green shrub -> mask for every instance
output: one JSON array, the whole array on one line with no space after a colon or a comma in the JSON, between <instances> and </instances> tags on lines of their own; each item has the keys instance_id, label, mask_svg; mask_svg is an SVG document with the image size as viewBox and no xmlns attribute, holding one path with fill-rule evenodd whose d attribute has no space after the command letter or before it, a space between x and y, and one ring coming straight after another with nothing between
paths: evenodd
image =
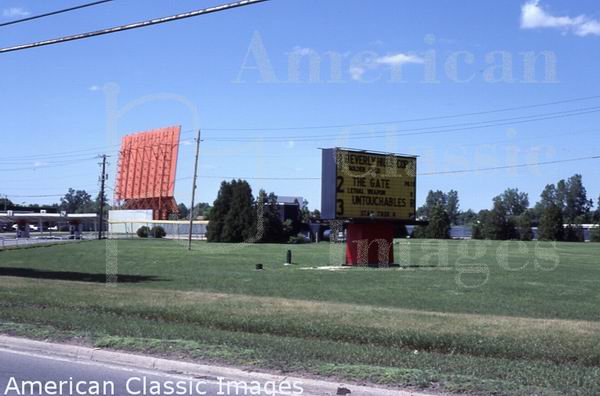
<instances>
[{"instance_id":1,"label":"green shrub","mask_svg":"<svg viewBox=\"0 0 600 396\"><path fill-rule=\"evenodd\" d=\"M414 227L412 232L410 236L412 238L418 239L427 238L426 228L427 227L422 225L418 225Z\"/></svg>"},{"instance_id":2,"label":"green shrub","mask_svg":"<svg viewBox=\"0 0 600 396\"><path fill-rule=\"evenodd\" d=\"M427 238L438 239L450 239L450 233L451 223L450 218L447 212L442 205L436 205L433 209L430 216L428 225L426 229Z\"/></svg>"},{"instance_id":3,"label":"green shrub","mask_svg":"<svg viewBox=\"0 0 600 396\"><path fill-rule=\"evenodd\" d=\"M306 243L308 242L305 236L301 234L299 234L295 236L290 236L287 243L290 244L301 244Z\"/></svg>"},{"instance_id":4,"label":"green shrub","mask_svg":"<svg viewBox=\"0 0 600 396\"><path fill-rule=\"evenodd\" d=\"M590 234L590 240L593 242L600 242L600 224L598 224L593 228L591 229Z\"/></svg>"},{"instance_id":5,"label":"green shrub","mask_svg":"<svg viewBox=\"0 0 600 396\"><path fill-rule=\"evenodd\" d=\"M540 220L538 230L538 240L561 241L564 239L563 219L562 210L555 204L550 204L549 206L543 209Z\"/></svg>"},{"instance_id":6,"label":"green shrub","mask_svg":"<svg viewBox=\"0 0 600 396\"><path fill-rule=\"evenodd\" d=\"M149 227L145 226L141 226L137 231L137 233L138 237L143 238L147 238L149 235L150 231Z\"/></svg>"},{"instance_id":7,"label":"green shrub","mask_svg":"<svg viewBox=\"0 0 600 396\"><path fill-rule=\"evenodd\" d=\"M517 230L520 241L530 241L533 239L532 222L531 211L527 210L520 215L516 217Z\"/></svg>"},{"instance_id":8,"label":"green shrub","mask_svg":"<svg viewBox=\"0 0 600 396\"><path fill-rule=\"evenodd\" d=\"M474 239L480 240L484 239L483 231L483 227L479 222L472 224L472 234L471 238Z\"/></svg>"},{"instance_id":9,"label":"green shrub","mask_svg":"<svg viewBox=\"0 0 600 396\"><path fill-rule=\"evenodd\" d=\"M154 238L162 238L166 236L166 232L162 226L153 226L151 230L150 231L150 236L152 236Z\"/></svg>"},{"instance_id":10,"label":"green shrub","mask_svg":"<svg viewBox=\"0 0 600 396\"><path fill-rule=\"evenodd\" d=\"M583 228L581 225L577 224L573 225L570 224L565 228L564 233L564 240L570 242L584 242L584 233Z\"/></svg>"}]
</instances>

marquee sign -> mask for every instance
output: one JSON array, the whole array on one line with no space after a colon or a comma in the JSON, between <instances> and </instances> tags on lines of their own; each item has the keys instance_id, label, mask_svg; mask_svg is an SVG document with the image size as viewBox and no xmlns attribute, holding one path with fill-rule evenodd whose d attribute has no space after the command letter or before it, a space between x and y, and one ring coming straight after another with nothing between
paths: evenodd
<instances>
[{"instance_id":1,"label":"marquee sign","mask_svg":"<svg viewBox=\"0 0 600 396\"><path fill-rule=\"evenodd\" d=\"M374 219L404 221L414 221L416 217L416 157L347 149L333 148L322 150L322 218L327 219Z\"/></svg>"}]
</instances>

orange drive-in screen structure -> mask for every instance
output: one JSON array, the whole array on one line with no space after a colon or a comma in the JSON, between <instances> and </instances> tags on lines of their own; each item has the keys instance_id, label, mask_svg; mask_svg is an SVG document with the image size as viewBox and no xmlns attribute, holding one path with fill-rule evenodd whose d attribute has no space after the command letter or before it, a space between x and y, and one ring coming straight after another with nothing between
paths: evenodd
<instances>
[{"instance_id":1,"label":"orange drive-in screen structure","mask_svg":"<svg viewBox=\"0 0 600 396\"><path fill-rule=\"evenodd\" d=\"M123 202L126 209L153 209L153 218L159 220L168 220L169 214L177 212L177 205L174 196L174 188L181 126L174 126L123 136L119 157L115 194L115 200Z\"/></svg>"}]
</instances>

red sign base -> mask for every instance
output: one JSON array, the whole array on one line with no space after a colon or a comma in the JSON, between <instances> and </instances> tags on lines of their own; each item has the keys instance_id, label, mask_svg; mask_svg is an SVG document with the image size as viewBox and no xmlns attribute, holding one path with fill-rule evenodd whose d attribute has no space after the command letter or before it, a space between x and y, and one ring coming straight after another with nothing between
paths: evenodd
<instances>
[{"instance_id":1,"label":"red sign base","mask_svg":"<svg viewBox=\"0 0 600 396\"><path fill-rule=\"evenodd\" d=\"M393 250L394 224L390 222L375 222L371 223L353 223L348 225L346 239L346 265L353 266L386 267L392 265L394 261Z\"/></svg>"}]
</instances>

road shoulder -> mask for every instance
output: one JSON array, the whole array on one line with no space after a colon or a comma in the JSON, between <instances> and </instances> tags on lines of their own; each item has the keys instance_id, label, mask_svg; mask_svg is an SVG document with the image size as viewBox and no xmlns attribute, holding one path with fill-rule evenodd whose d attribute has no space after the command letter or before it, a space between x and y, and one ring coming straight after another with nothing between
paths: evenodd
<instances>
[{"instance_id":1,"label":"road shoulder","mask_svg":"<svg viewBox=\"0 0 600 396\"><path fill-rule=\"evenodd\" d=\"M343 383L307 378L294 377L213 365L200 364L167 359L146 355L120 352L88 347L44 342L15 337L0 335L0 349L35 355L52 356L75 361L88 361L100 363L161 372L173 374L174 373L199 378L216 379L221 378L234 381L272 381L279 382L284 380L301 382L306 395L336 395L340 391L345 394L344 388L350 391L349 395L372 396L434 396L429 394L410 391L394 390L348 383Z\"/></svg>"}]
</instances>

